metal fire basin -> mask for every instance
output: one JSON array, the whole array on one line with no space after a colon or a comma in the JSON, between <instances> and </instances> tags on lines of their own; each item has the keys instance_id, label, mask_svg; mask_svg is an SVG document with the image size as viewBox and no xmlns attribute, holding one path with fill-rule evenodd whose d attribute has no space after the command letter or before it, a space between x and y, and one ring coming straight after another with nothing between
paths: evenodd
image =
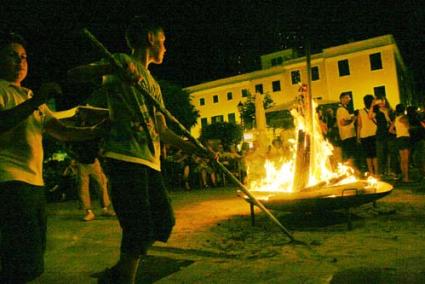
<instances>
[{"instance_id":1,"label":"metal fire basin","mask_svg":"<svg viewBox=\"0 0 425 284\"><path fill-rule=\"evenodd\" d=\"M273 210L278 210L290 212L312 212L342 209L347 209L348 225L351 230L351 217L350 208L356 207L368 203L373 202L391 193L393 186L385 182L379 181L374 186L370 186L366 180L360 180L352 183L330 186L325 186L311 191L289 192L282 192L250 191L258 201L259 201L266 207ZM252 223L255 224L254 209L255 204L242 191L238 191L238 195L250 203Z\"/></svg>"}]
</instances>

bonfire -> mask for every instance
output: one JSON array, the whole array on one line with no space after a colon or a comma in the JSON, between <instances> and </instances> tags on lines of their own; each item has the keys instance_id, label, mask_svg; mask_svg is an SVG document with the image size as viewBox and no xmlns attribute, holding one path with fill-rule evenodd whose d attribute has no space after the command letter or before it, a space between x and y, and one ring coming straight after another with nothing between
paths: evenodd
<instances>
[{"instance_id":1,"label":"bonfire","mask_svg":"<svg viewBox=\"0 0 425 284\"><path fill-rule=\"evenodd\" d=\"M248 190L267 207L274 209L309 210L348 208L375 200L382 197L391 192L392 186L371 176L363 177L356 176L354 171L350 166L340 163L333 167L331 161L333 150L333 146L326 140L322 134L317 113L313 111L316 107L307 88L304 83L300 88L298 97L291 111L295 127L295 138L287 141L290 145L288 154L271 156L266 154L269 142L265 140L265 116L260 94L256 95L257 140L255 144L256 154L247 160L248 170Z\"/></svg>"}]
</instances>

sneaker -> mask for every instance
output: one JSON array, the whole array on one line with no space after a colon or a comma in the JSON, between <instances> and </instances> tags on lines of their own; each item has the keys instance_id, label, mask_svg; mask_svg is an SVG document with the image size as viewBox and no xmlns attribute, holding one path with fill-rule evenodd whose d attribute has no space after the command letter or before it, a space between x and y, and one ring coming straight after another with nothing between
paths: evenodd
<instances>
[{"instance_id":1,"label":"sneaker","mask_svg":"<svg viewBox=\"0 0 425 284\"><path fill-rule=\"evenodd\" d=\"M86 210L86 213L84 217L83 216L83 220L87 222L90 221L94 220L96 218L94 212L93 214L92 210Z\"/></svg>"},{"instance_id":2,"label":"sneaker","mask_svg":"<svg viewBox=\"0 0 425 284\"><path fill-rule=\"evenodd\" d=\"M102 214L101 215L105 217L112 217L116 216L115 212L114 212L110 209L108 207L104 207L102 210Z\"/></svg>"}]
</instances>

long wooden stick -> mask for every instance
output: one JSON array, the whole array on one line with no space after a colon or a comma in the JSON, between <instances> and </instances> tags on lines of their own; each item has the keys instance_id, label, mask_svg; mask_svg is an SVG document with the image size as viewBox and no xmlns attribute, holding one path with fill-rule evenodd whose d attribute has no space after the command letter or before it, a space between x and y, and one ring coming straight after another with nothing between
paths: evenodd
<instances>
[{"instance_id":1,"label":"long wooden stick","mask_svg":"<svg viewBox=\"0 0 425 284\"><path fill-rule=\"evenodd\" d=\"M172 122L176 123L184 135L186 137L196 145L201 151L210 156L214 156L214 153L209 150L204 146L195 138L191 134L161 103L139 84L135 84L135 87L147 98L154 104L156 108L160 111ZM223 172L234 182L239 186L253 204L260 208L293 242L303 243L296 240L292 235L280 222L259 200L255 198L245 186L219 161L215 160L216 163ZM132 74L122 66L120 62L109 52L103 44L96 39L94 35L90 33L87 29L83 29L83 34L91 41L101 54L107 58L114 67L116 67L121 76L132 81Z\"/></svg>"}]
</instances>

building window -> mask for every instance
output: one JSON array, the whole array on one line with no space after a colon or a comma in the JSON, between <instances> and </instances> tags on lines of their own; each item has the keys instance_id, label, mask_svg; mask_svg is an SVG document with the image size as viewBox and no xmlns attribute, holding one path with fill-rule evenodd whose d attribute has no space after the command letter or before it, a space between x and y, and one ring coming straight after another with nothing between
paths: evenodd
<instances>
[{"instance_id":1,"label":"building window","mask_svg":"<svg viewBox=\"0 0 425 284\"><path fill-rule=\"evenodd\" d=\"M248 90L246 89L242 89L241 93L242 91L242 97L248 97Z\"/></svg>"},{"instance_id":2,"label":"building window","mask_svg":"<svg viewBox=\"0 0 425 284\"><path fill-rule=\"evenodd\" d=\"M348 60L340 60L342 61L338 61L338 66L339 74L340 78L341 76L345 76L350 75L349 63Z\"/></svg>"},{"instance_id":3,"label":"building window","mask_svg":"<svg viewBox=\"0 0 425 284\"><path fill-rule=\"evenodd\" d=\"M273 81L272 84L272 90L273 92L277 92L281 90L281 85L279 80L275 81Z\"/></svg>"},{"instance_id":4,"label":"building window","mask_svg":"<svg viewBox=\"0 0 425 284\"><path fill-rule=\"evenodd\" d=\"M199 103L201 106L205 105L205 99L204 98L200 98Z\"/></svg>"},{"instance_id":5,"label":"building window","mask_svg":"<svg viewBox=\"0 0 425 284\"><path fill-rule=\"evenodd\" d=\"M371 70L377 70L382 69L382 66L381 53L374 53L369 55L370 63Z\"/></svg>"},{"instance_id":6,"label":"building window","mask_svg":"<svg viewBox=\"0 0 425 284\"><path fill-rule=\"evenodd\" d=\"M218 95L214 95L213 98L213 103L218 103L219 99L218 100Z\"/></svg>"},{"instance_id":7,"label":"building window","mask_svg":"<svg viewBox=\"0 0 425 284\"><path fill-rule=\"evenodd\" d=\"M235 113L229 113L228 116L228 122L232 123L236 123L236 118Z\"/></svg>"},{"instance_id":8,"label":"building window","mask_svg":"<svg viewBox=\"0 0 425 284\"><path fill-rule=\"evenodd\" d=\"M316 81L320 79L319 72L319 67L317 66L315 66L311 68L311 79L312 81Z\"/></svg>"},{"instance_id":9,"label":"building window","mask_svg":"<svg viewBox=\"0 0 425 284\"><path fill-rule=\"evenodd\" d=\"M386 93L385 86L377 86L379 87L374 87L374 93L375 97L380 98L386 97Z\"/></svg>"},{"instance_id":10,"label":"building window","mask_svg":"<svg viewBox=\"0 0 425 284\"><path fill-rule=\"evenodd\" d=\"M263 86L262 84L258 84L256 85L255 86L255 92L258 93L263 94Z\"/></svg>"},{"instance_id":11,"label":"building window","mask_svg":"<svg viewBox=\"0 0 425 284\"><path fill-rule=\"evenodd\" d=\"M204 128L208 125L208 118L201 118L201 127Z\"/></svg>"},{"instance_id":12,"label":"building window","mask_svg":"<svg viewBox=\"0 0 425 284\"><path fill-rule=\"evenodd\" d=\"M212 123L217 123L222 122L224 121L223 116L224 115L219 115L217 116L213 116L212 119Z\"/></svg>"},{"instance_id":13,"label":"building window","mask_svg":"<svg viewBox=\"0 0 425 284\"><path fill-rule=\"evenodd\" d=\"M233 98L233 96L232 92L228 92L227 95L227 100L232 100Z\"/></svg>"},{"instance_id":14,"label":"building window","mask_svg":"<svg viewBox=\"0 0 425 284\"><path fill-rule=\"evenodd\" d=\"M282 57L278 57L276 58L272 58L271 61L271 66L283 65L282 64L283 62L283 58Z\"/></svg>"},{"instance_id":15,"label":"building window","mask_svg":"<svg viewBox=\"0 0 425 284\"><path fill-rule=\"evenodd\" d=\"M298 70L294 70L296 71L291 71L291 80L293 85L298 84L301 80L300 75L300 71Z\"/></svg>"}]
</instances>

